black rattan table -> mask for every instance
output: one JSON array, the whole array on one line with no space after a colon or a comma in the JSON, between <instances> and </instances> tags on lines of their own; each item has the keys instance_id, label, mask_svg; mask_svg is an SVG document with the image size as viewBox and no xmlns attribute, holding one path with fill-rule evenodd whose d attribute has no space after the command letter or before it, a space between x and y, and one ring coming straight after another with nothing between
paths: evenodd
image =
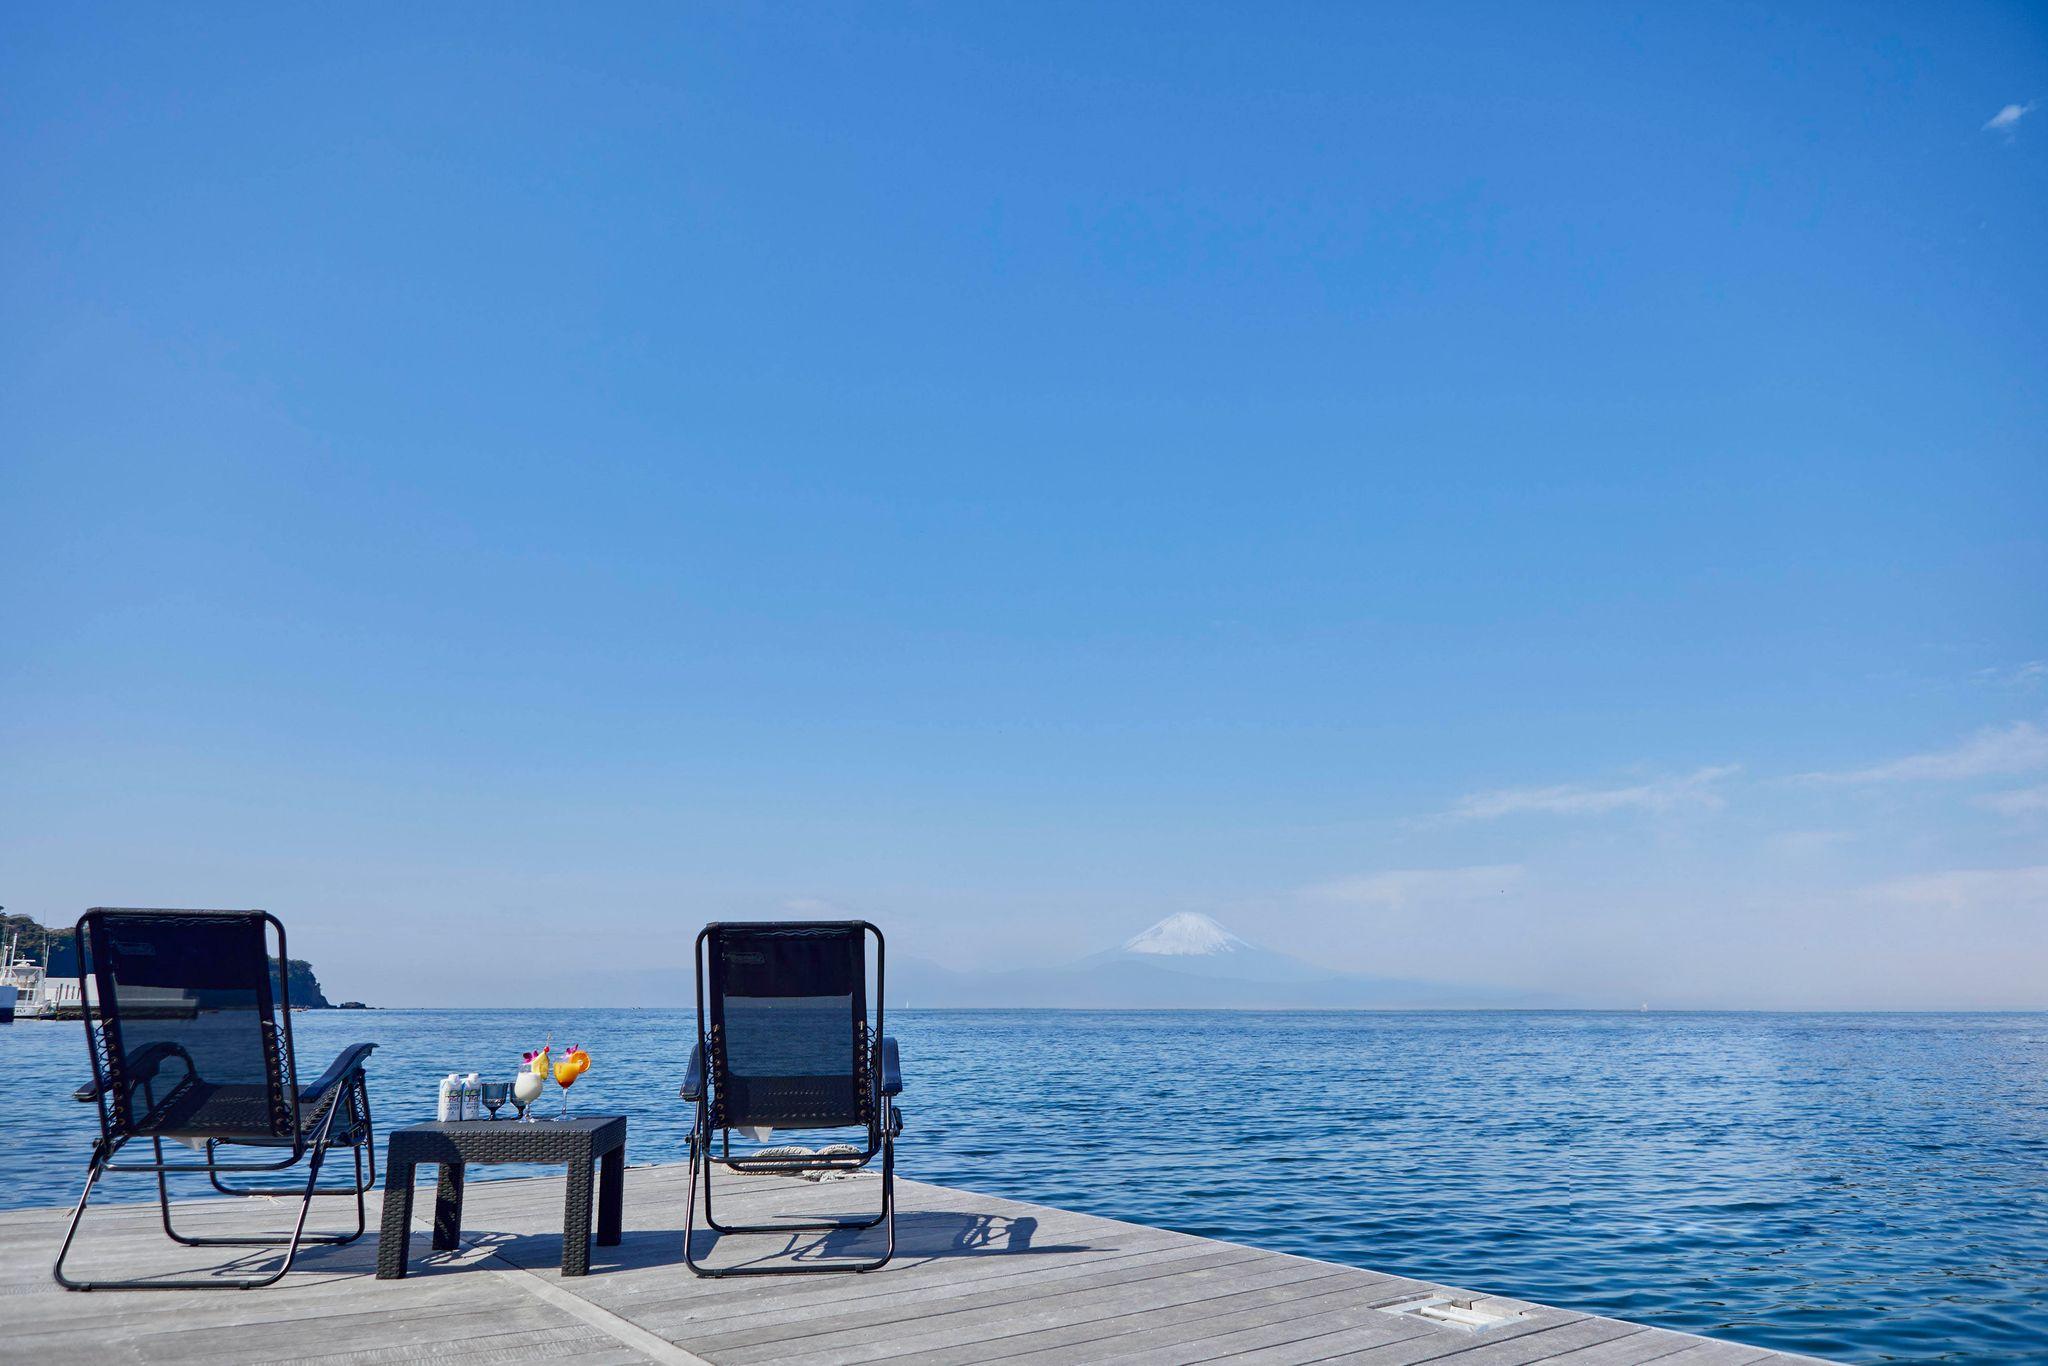
<instances>
[{"instance_id":1,"label":"black rattan table","mask_svg":"<svg viewBox=\"0 0 2048 1366\"><path fill-rule=\"evenodd\" d=\"M593 1164L600 1162L596 1240L599 1245L617 1245L621 1240L624 1160L628 1121L622 1116L593 1116L531 1123L503 1120L419 1124L395 1130L389 1135L382 1223L376 1275L384 1280L406 1276L416 1165L437 1164L440 1168L432 1246L439 1251L458 1247L466 1164L567 1163L562 1275L587 1275L589 1264Z\"/></svg>"}]
</instances>

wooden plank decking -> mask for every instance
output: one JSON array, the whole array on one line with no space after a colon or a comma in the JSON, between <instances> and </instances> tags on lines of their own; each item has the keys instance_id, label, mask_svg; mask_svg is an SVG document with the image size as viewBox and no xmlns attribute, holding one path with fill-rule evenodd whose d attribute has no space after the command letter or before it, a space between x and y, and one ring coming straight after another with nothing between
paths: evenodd
<instances>
[{"instance_id":1,"label":"wooden plank decking","mask_svg":"<svg viewBox=\"0 0 2048 1366\"><path fill-rule=\"evenodd\" d=\"M899 1182L898 1257L886 1270L861 1276L713 1280L694 1278L679 1262L686 1176L679 1166L630 1168L623 1244L594 1250L590 1276L560 1277L561 1177L470 1184L462 1249L430 1253L431 1177L423 1173L413 1241L414 1271L405 1281L375 1281L377 1197L371 1196L369 1232L351 1247L306 1250L285 1282L260 1291L65 1294L48 1273L66 1211L43 1209L0 1213L0 1358L37 1363L288 1361L324 1366L426 1359L470 1366L541 1360L731 1364L1124 1362L1185 1366L1201 1363L1511 1366L1552 1361L1565 1366L1732 1366L1803 1359L1518 1301L1480 1298L1521 1317L1477 1332L1385 1312L1381 1306L1445 1288L1382 1274L914 1182ZM182 1249L162 1237L154 1205L94 1207L75 1254L77 1275L189 1274L210 1251ZM719 1175L721 1222L846 1213L874 1206L875 1177L825 1182ZM744 1248L807 1260L873 1248L880 1232L716 1240L698 1233L713 1265L732 1263ZM289 1211L282 1201L192 1201L193 1231L254 1231L278 1226ZM323 1200L314 1216L338 1214L346 1202Z\"/></svg>"}]
</instances>

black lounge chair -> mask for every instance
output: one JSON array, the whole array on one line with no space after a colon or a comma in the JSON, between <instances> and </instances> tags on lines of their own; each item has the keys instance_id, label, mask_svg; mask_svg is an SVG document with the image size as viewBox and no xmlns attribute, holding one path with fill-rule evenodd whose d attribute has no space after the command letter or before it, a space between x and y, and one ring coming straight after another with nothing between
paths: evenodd
<instances>
[{"instance_id":1,"label":"black lounge chair","mask_svg":"<svg viewBox=\"0 0 2048 1366\"><path fill-rule=\"evenodd\" d=\"M690 1190L686 1210L685 1262L700 1277L870 1271L887 1264L894 1252L893 1144L903 1125L894 1099L902 1089L896 1042L883 1035L883 937L867 921L711 923L695 943L698 1031L680 1096L696 1106L690 1137ZM728 1226L717 1223L712 1208L713 1131L722 1134L720 1163L737 1172L794 1173L859 1169L881 1157L881 1211L873 1218ZM697 1263L691 1249L700 1166L706 1224L721 1235L887 1228L885 1249L878 1259L853 1263L708 1268ZM754 1126L794 1129L865 1128L865 1148L800 1155L731 1154L731 1129ZM867 1009L866 940L875 939L875 993L872 1028Z\"/></svg>"},{"instance_id":2,"label":"black lounge chair","mask_svg":"<svg viewBox=\"0 0 2048 1366\"><path fill-rule=\"evenodd\" d=\"M300 1245L352 1243L365 1229L364 1194L376 1184L375 1156L364 1064L374 1045L362 1042L344 1049L322 1076L307 1088L298 1086L292 1038L283 926L266 912L94 908L78 921L79 985L94 1078L74 1098L98 1104L100 1127L87 1178L52 1273L67 1290L253 1288L273 1284L289 1271ZM262 1276L77 1281L63 1267L95 1185L108 1172L154 1174L166 1235L186 1246L284 1247L282 1263ZM167 1178L175 1174L204 1174L220 1194L301 1197L292 1233L223 1238L183 1235L173 1224ZM314 1194L354 1196L357 1225L353 1233L304 1233ZM336 1146L353 1151L355 1179L348 1185L318 1185L322 1163ZM304 1186L245 1184L283 1171L308 1158ZM203 1150L205 1160L166 1161L166 1138ZM122 1159L123 1151L140 1139L149 1142L150 1159ZM278 972L274 994L266 927L275 931ZM247 1148L269 1154L222 1161L223 1147Z\"/></svg>"}]
</instances>

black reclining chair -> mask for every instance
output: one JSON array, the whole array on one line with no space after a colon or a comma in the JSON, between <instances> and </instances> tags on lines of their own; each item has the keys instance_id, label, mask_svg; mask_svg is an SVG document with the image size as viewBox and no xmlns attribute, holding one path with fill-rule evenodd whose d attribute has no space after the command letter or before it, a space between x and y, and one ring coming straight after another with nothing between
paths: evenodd
<instances>
[{"instance_id":1,"label":"black reclining chair","mask_svg":"<svg viewBox=\"0 0 2048 1366\"><path fill-rule=\"evenodd\" d=\"M95 1142L87 1178L52 1272L70 1290L256 1288L274 1283L289 1270L301 1244L346 1244L365 1230L364 1194L376 1184L375 1153L364 1066L373 1044L346 1047L316 1083L300 1088L293 1051L283 926L268 912L94 909L78 921L81 997L94 1078L74 1096L98 1105L101 1133ZM282 1263L263 1276L80 1281L67 1277L63 1266L96 1183L108 1171L154 1174L166 1233L187 1246L284 1247ZM181 1234L173 1224L167 1177L203 1173L220 1194L301 1197L291 1234L206 1238ZM354 1233L304 1233L312 1196L354 1195L357 1223ZM348 1185L319 1186L320 1167L335 1146L352 1150L355 1178ZM309 1159L304 1185L245 1185L251 1174L286 1171L303 1158ZM165 1139L203 1148L203 1160L166 1161ZM149 1142L150 1160L122 1159L123 1150L140 1139ZM265 927L275 931L278 972L274 994ZM252 1149L269 1155L223 1161L223 1147Z\"/></svg>"},{"instance_id":2,"label":"black reclining chair","mask_svg":"<svg viewBox=\"0 0 2048 1366\"><path fill-rule=\"evenodd\" d=\"M722 1276L869 1271L887 1264L894 1251L893 1144L902 1127L894 1097L902 1090L896 1042L882 1035L884 943L880 930L864 921L713 923L696 940L698 1035L680 1095L697 1107L689 1139L690 1189L686 1211L685 1261L698 1276ZM874 1218L729 1226L717 1223L712 1208L713 1131L721 1133L723 1166L744 1173L856 1170L881 1157L881 1210ZM700 1165L706 1223L721 1234L867 1229L887 1222L886 1245L880 1258L856 1263L707 1268L696 1262L691 1248ZM798 1129L865 1128L865 1148L796 1156L731 1154L731 1129L752 1126ZM867 1011L866 940L875 939L875 994L872 1028Z\"/></svg>"}]
</instances>

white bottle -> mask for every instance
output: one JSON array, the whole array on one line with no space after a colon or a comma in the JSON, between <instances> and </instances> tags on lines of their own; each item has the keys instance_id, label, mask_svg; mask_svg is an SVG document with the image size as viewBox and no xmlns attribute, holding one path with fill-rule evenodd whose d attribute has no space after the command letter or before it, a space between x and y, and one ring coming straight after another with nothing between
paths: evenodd
<instances>
[{"instance_id":1,"label":"white bottle","mask_svg":"<svg viewBox=\"0 0 2048 1366\"><path fill-rule=\"evenodd\" d=\"M479 1120L483 1118L480 1074L473 1071L464 1077L462 1083L462 1119L467 1120Z\"/></svg>"},{"instance_id":2,"label":"white bottle","mask_svg":"<svg viewBox=\"0 0 2048 1366\"><path fill-rule=\"evenodd\" d=\"M438 1089L437 1122L450 1122L461 1118L461 1083L457 1074L451 1073L442 1079Z\"/></svg>"}]
</instances>

